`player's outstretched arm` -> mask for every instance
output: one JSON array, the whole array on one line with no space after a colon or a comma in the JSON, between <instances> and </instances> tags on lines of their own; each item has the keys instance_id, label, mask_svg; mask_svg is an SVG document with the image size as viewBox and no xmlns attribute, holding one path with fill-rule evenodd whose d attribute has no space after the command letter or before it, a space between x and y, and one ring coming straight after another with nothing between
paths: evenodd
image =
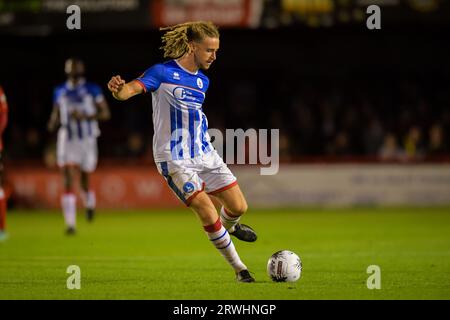
<instances>
[{"instance_id":1,"label":"player's outstretched arm","mask_svg":"<svg viewBox=\"0 0 450 320\"><path fill-rule=\"evenodd\" d=\"M132 82L127 83L118 75L112 77L108 84L108 88L112 93L113 97L118 100L126 100L138 94L140 94L145 91L142 86L136 80L130 81Z\"/></svg>"}]
</instances>

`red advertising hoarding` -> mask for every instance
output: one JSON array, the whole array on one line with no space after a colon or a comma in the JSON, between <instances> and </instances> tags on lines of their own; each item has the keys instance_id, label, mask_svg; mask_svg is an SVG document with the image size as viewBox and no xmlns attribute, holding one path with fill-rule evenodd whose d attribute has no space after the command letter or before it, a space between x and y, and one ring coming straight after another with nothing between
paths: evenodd
<instances>
[{"instance_id":1,"label":"red advertising hoarding","mask_svg":"<svg viewBox=\"0 0 450 320\"><path fill-rule=\"evenodd\" d=\"M259 26L261 16L263 8L263 1L257 0L186 0L182 1L164 0L156 0L152 2L150 7L153 25L157 27L173 25L190 21L199 21L197 20L211 21L219 26L232 27L250 27L255 28Z\"/></svg>"},{"instance_id":2,"label":"red advertising hoarding","mask_svg":"<svg viewBox=\"0 0 450 320\"><path fill-rule=\"evenodd\" d=\"M183 205L174 195L163 178L153 167L111 167L100 167L92 176L91 187L96 193L98 207L111 209L118 208L122 209L131 208L183 207ZM14 168L9 168L7 177L10 190L10 201L18 207L39 208L60 208L60 196L63 191L61 174L56 170L33 168L18 169ZM75 188L79 196L79 187Z\"/></svg>"}]
</instances>

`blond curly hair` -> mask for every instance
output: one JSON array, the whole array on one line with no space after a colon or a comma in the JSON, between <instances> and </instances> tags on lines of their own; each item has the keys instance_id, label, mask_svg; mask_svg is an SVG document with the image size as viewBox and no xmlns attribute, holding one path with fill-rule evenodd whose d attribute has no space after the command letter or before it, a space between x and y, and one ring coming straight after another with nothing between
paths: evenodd
<instances>
[{"instance_id":1,"label":"blond curly hair","mask_svg":"<svg viewBox=\"0 0 450 320\"><path fill-rule=\"evenodd\" d=\"M189 42L194 41L201 41L206 37L219 38L219 32L217 27L212 22L206 21L198 21L194 22L188 22L172 26L159 28L162 31L166 31L162 38L163 46L159 48L164 51L164 57L176 59L190 52Z\"/></svg>"}]
</instances>

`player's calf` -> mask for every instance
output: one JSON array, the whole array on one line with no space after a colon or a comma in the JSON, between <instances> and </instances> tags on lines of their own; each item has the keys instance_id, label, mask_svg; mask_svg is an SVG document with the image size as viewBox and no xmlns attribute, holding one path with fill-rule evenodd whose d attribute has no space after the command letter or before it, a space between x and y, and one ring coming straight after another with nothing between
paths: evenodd
<instances>
[{"instance_id":1,"label":"player's calf","mask_svg":"<svg viewBox=\"0 0 450 320\"><path fill-rule=\"evenodd\" d=\"M228 232L221 223L220 219L216 219L218 220L213 224L209 225L203 227L209 239L231 266L237 274L241 273L243 270L247 270L247 268L240 258L235 248L230 236Z\"/></svg>"},{"instance_id":2,"label":"player's calf","mask_svg":"<svg viewBox=\"0 0 450 320\"><path fill-rule=\"evenodd\" d=\"M91 190L87 191L83 191L82 193L82 197L86 211L86 218L88 222L92 222L94 218L96 203L96 199L95 192Z\"/></svg>"},{"instance_id":3,"label":"player's calf","mask_svg":"<svg viewBox=\"0 0 450 320\"><path fill-rule=\"evenodd\" d=\"M61 195L61 204L63 212L63 214L65 222L67 228L71 228L75 229L76 225L76 195L72 192L67 192Z\"/></svg>"},{"instance_id":4,"label":"player's calf","mask_svg":"<svg viewBox=\"0 0 450 320\"><path fill-rule=\"evenodd\" d=\"M252 228L247 225L239 223L241 215L235 215L234 212L231 212L224 207L222 207L220 214L220 218L223 225L229 232L229 233L237 238L242 241L249 242L253 242L257 240L257 234Z\"/></svg>"}]
</instances>

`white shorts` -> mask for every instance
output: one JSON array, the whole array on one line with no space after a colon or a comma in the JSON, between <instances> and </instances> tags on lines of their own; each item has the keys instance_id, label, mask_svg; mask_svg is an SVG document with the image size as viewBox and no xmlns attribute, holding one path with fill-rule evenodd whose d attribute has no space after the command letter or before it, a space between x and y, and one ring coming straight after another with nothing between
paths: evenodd
<instances>
[{"instance_id":1,"label":"white shorts","mask_svg":"<svg viewBox=\"0 0 450 320\"><path fill-rule=\"evenodd\" d=\"M188 206L189 206L193 198L200 192L204 190L209 194L214 195L232 187L238 183L236 178L218 154L215 149L210 152L192 159L180 160L175 160L156 163L159 173L163 175L169 186L178 198Z\"/></svg>"},{"instance_id":2,"label":"white shorts","mask_svg":"<svg viewBox=\"0 0 450 320\"><path fill-rule=\"evenodd\" d=\"M79 166L82 171L87 172L92 172L96 169L98 158L97 138L93 137L86 138L82 140L68 140L67 133L64 129L58 132L57 143L57 163L59 167L74 165Z\"/></svg>"}]
</instances>

